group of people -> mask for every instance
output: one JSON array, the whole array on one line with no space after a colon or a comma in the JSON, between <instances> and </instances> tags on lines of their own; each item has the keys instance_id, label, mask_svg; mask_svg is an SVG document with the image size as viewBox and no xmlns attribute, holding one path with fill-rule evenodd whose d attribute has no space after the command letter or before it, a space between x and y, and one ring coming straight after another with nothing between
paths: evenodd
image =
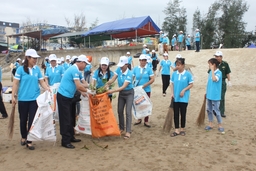
<instances>
[{"instance_id":1,"label":"group of people","mask_svg":"<svg viewBox=\"0 0 256 171\"><path fill-rule=\"evenodd\" d=\"M150 51L144 44L139 60L138 66L134 66L130 52L127 52L126 56L121 56L118 63L116 71L111 71L108 57L102 57L98 68L92 74L92 84L98 88L104 86L111 87L111 84L117 80L118 86L107 91L111 102L113 93L119 92L117 108L120 131L124 139L130 139L132 131L131 129L132 123L132 105L134 97L134 87L142 86L149 98L151 95L151 85L155 80L155 76L161 73L163 86L162 85L163 97L165 97L167 88L170 86L170 96L173 101L175 131L170 135L173 137L179 135L185 135L186 113L190 94L190 90L193 86L193 77L191 73L185 69L185 59L179 53L176 57L176 60L173 64L168 58L168 53L164 53L162 61L158 58L154 50ZM27 135L33 121L37 108L36 98L40 95L39 83L45 91L51 91L50 88L54 83L60 83L57 95L57 99L59 114L60 133L62 137L61 142L61 146L71 149L76 147L70 143L80 142L81 140L75 138L74 128L75 116L73 111L74 103L73 99L76 93L80 91L80 95L86 96L89 85L84 76L86 66L91 65L89 60L85 55L73 56L70 60L70 56L66 56L66 62L58 64L58 59L55 54L51 54L45 64L45 76L41 73L40 69L37 65L37 59L40 57L34 49L28 49L25 53L24 63L17 68L14 77L12 95L12 105L18 104L21 137L20 144L31 150L35 149L31 141L27 141ZM230 69L227 63L222 60L222 54L219 50L214 57L208 61L209 67L209 74L206 93L207 103L207 110L209 121L209 125L204 129L208 130L212 129L213 115L216 115L219 125L219 131L223 132L221 116L225 117L224 113L226 84L225 79L228 78L228 85L231 85L230 80ZM144 117L144 126L150 129L149 117ZM142 119L138 119L133 125L138 125L142 123ZM157 65L159 61L160 66L157 73Z\"/></svg>"},{"instance_id":2,"label":"group of people","mask_svg":"<svg viewBox=\"0 0 256 171\"><path fill-rule=\"evenodd\" d=\"M169 47L171 44L171 51L182 51L183 49L186 50L191 50L191 44L192 46L191 37L189 34L186 37L183 32L184 31L179 31L178 37L175 33L172 37L171 42L169 40L168 35L163 33L163 31L160 31L159 43L162 45L158 47L160 48L163 47L163 53L168 53ZM196 29L195 32L196 32L194 38L195 45L196 51L194 52L199 52L200 50L200 33L199 29Z\"/></svg>"}]
</instances>

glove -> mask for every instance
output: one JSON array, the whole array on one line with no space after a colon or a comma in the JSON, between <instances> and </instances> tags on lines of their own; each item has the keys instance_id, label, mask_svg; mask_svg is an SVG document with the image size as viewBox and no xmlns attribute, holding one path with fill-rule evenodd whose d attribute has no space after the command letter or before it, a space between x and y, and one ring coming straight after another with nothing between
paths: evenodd
<instances>
[{"instance_id":1,"label":"glove","mask_svg":"<svg viewBox=\"0 0 256 171\"><path fill-rule=\"evenodd\" d=\"M228 80L227 85L231 87L232 85L230 80L229 82Z\"/></svg>"}]
</instances>

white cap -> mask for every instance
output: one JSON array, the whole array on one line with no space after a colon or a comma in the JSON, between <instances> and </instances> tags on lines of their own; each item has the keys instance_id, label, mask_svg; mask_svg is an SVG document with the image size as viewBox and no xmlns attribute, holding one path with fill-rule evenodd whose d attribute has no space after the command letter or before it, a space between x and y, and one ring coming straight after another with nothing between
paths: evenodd
<instances>
[{"instance_id":1,"label":"white cap","mask_svg":"<svg viewBox=\"0 0 256 171\"><path fill-rule=\"evenodd\" d=\"M49 59L49 57L45 57L45 59Z\"/></svg>"},{"instance_id":2,"label":"white cap","mask_svg":"<svg viewBox=\"0 0 256 171\"><path fill-rule=\"evenodd\" d=\"M168 53L164 53L163 56L168 56Z\"/></svg>"},{"instance_id":3,"label":"white cap","mask_svg":"<svg viewBox=\"0 0 256 171\"><path fill-rule=\"evenodd\" d=\"M152 50L153 53L155 53L155 50Z\"/></svg>"},{"instance_id":4,"label":"white cap","mask_svg":"<svg viewBox=\"0 0 256 171\"><path fill-rule=\"evenodd\" d=\"M223 56L222 52L220 51L215 51L217 52L213 55L216 56Z\"/></svg>"},{"instance_id":5,"label":"white cap","mask_svg":"<svg viewBox=\"0 0 256 171\"><path fill-rule=\"evenodd\" d=\"M144 43L143 47L147 47L146 43L145 45Z\"/></svg>"},{"instance_id":6,"label":"white cap","mask_svg":"<svg viewBox=\"0 0 256 171\"><path fill-rule=\"evenodd\" d=\"M162 31L158 32L161 33L162 33Z\"/></svg>"},{"instance_id":7,"label":"white cap","mask_svg":"<svg viewBox=\"0 0 256 171\"><path fill-rule=\"evenodd\" d=\"M150 51L147 47L146 50L146 51Z\"/></svg>"},{"instance_id":8,"label":"white cap","mask_svg":"<svg viewBox=\"0 0 256 171\"><path fill-rule=\"evenodd\" d=\"M65 61L64 58L65 57L62 57L60 58L62 62Z\"/></svg>"},{"instance_id":9,"label":"white cap","mask_svg":"<svg viewBox=\"0 0 256 171\"><path fill-rule=\"evenodd\" d=\"M50 54L49 57L49 61L53 61L53 60L57 61L57 56L54 54Z\"/></svg>"},{"instance_id":10,"label":"white cap","mask_svg":"<svg viewBox=\"0 0 256 171\"><path fill-rule=\"evenodd\" d=\"M128 52L126 53L130 55L130 52Z\"/></svg>"},{"instance_id":11,"label":"white cap","mask_svg":"<svg viewBox=\"0 0 256 171\"><path fill-rule=\"evenodd\" d=\"M126 64L128 64L128 58L125 56L121 56L118 64L117 65L118 67L122 67Z\"/></svg>"},{"instance_id":12,"label":"white cap","mask_svg":"<svg viewBox=\"0 0 256 171\"><path fill-rule=\"evenodd\" d=\"M59 58L57 58L57 64L61 64L61 59Z\"/></svg>"},{"instance_id":13,"label":"white cap","mask_svg":"<svg viewBox=\"0 0 256 171\"><path fill-rule=\"evenodd\" d=\"M109 65L109 58L107 57L102 57L100 62L101 66L102 64Z\"/></svg>"},{"instance_id":14,"label":"white cap","mask_svg":"<svg viewBox=\"0 0 256 171\"><path fill-rule=\"evenodd\" d=\"M75 56L72 56L71 61L72 62L77 58L79 57Z\"/></svg>"},{"instance_id":15,"label":"white cap","mask_svg":"<svg viewBox=\"0 0 256 171\"><path fill-rule=\"evenodd\" d=\"M84 55L79 55L81 56L78 56L77 62L86 62L87 64L91 64L88 62L88 58Z\"/></svg>"},{"instance_id":16,"label":"white cap","mask_svg":"<svg viewBox=\"0 0 256 171\"><path fill-rule=\"evenodd\" d=\"M190 35L187 36L190 37Z\"/></svg>"},{"instance_id":17,"label":"white cap","mask_svg":"<svg viewBox=\"0 0 256 171\"><path fill-rule=\"evenodd\" d=\"M70 60L71 59L70 55L67 55L66 57L66 61L68 58Z\"/></svg>"},{"instance_id":18,"label":"white cap","mask_svg":"<svg viewBox=\"0 0 256 171\"><path fill-rule=\"evenodd\" d=\"M182 57L179 53L178 55L177 53L176 58L182 58Z\"/></svg>"},{"instance_id":19,"label":"white cap","mask_svg":"<svg viewBox=\"0 0 256 171\"><path fill-rule=\"evenodd\" d=\"M179 33L183 33L183 31L179 31Z\"/></svg>"},{"instance_id":20,"label":"white cap","mask_svg":"<svg viewBox=\"0 0 256 171\"><path fill-rule=\"evenodd\" d=\"M25 56L29 56L35 58L36 58L40 57L34 49L28 49L27 51L26 49Z\"/></svg>"},{"instance_id":21,"label":"white cap","mask_svg":"<svg viewBox=\"0 0 256 171\"><path fill-rule=\"evenodd\" d=\"M199 30L200 29L196 29L197 33Z\"/></svg>"},{"instance_id":22,"label":"white cap","mask_svg":"<svg viewBox=\"0 0 256 171\"><path fill-rule=\"evenodd\" d=\"M17 61L20 61L22 59L18 58L17 57Z\"/></svg>"},{"instance_id":23,"label":"white cap","mask_svg":"<svg viewBox=\"0 0 256 171\"><path fill-rule=\"evenodd\" d=\"M142 54L139 56L139 60L147 59L146 60L149 58L147 56L149 55Z\"/></svg>"}]
</instances>

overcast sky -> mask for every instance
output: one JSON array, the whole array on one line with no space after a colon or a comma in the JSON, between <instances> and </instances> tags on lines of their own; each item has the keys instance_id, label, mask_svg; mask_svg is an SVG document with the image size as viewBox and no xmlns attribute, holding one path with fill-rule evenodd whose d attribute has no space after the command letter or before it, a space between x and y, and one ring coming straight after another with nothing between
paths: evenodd
<instances>
[{"instance_id":1,"label":"overcast sky","mask_svg":"<svg viewBox=\"0 0 256 171\"><path fill-rule=\"evenodd\" d=\"M26 22L28 17L33 23L47 21L48 24L54 24L63 26L67 26L65 19L65 17L73 21L75 13L77 15L82 13L86 16L87 26L88 27L98 18L99 24L120 19L127 18L145 16L150 16L159 27L161 30L162 23L164 20L165 15L163 12L169 0L99 0L47 0L40 1L35 0L7 0L2 2L1 0L0 21L20 23ZM193 1L189 0L182 0L181 6L186 8L187 12L188 27L187 28L188 32L191 31L193 14L198 7L202 14L207 13L209 6L216 0L197 0ZM247 24L246 31L255 31L256 22L255 18L256 10L255 0L245 0L249 6L249 10L244 14L244 20Z\"/></svg>"}]
</instances>

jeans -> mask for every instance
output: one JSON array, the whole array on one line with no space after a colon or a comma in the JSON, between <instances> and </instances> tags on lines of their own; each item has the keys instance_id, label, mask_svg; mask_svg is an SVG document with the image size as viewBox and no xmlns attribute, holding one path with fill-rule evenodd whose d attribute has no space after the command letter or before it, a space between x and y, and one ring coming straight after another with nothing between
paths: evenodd
<instances>
[{"instance_id":1,"label":"jeans","mask_svg":"<svg viewBox=\"0 0 256 171\"><path fill-rule=\"evenodd\" d=\"M213 122L213 116L214 112L216 115L216 117L219 125L220 124L222 123L222 120L219 108L220 104L220 101L216 101L207 99L207 110L208 118L209 122Z\"/></svg>"}]
</instances>

